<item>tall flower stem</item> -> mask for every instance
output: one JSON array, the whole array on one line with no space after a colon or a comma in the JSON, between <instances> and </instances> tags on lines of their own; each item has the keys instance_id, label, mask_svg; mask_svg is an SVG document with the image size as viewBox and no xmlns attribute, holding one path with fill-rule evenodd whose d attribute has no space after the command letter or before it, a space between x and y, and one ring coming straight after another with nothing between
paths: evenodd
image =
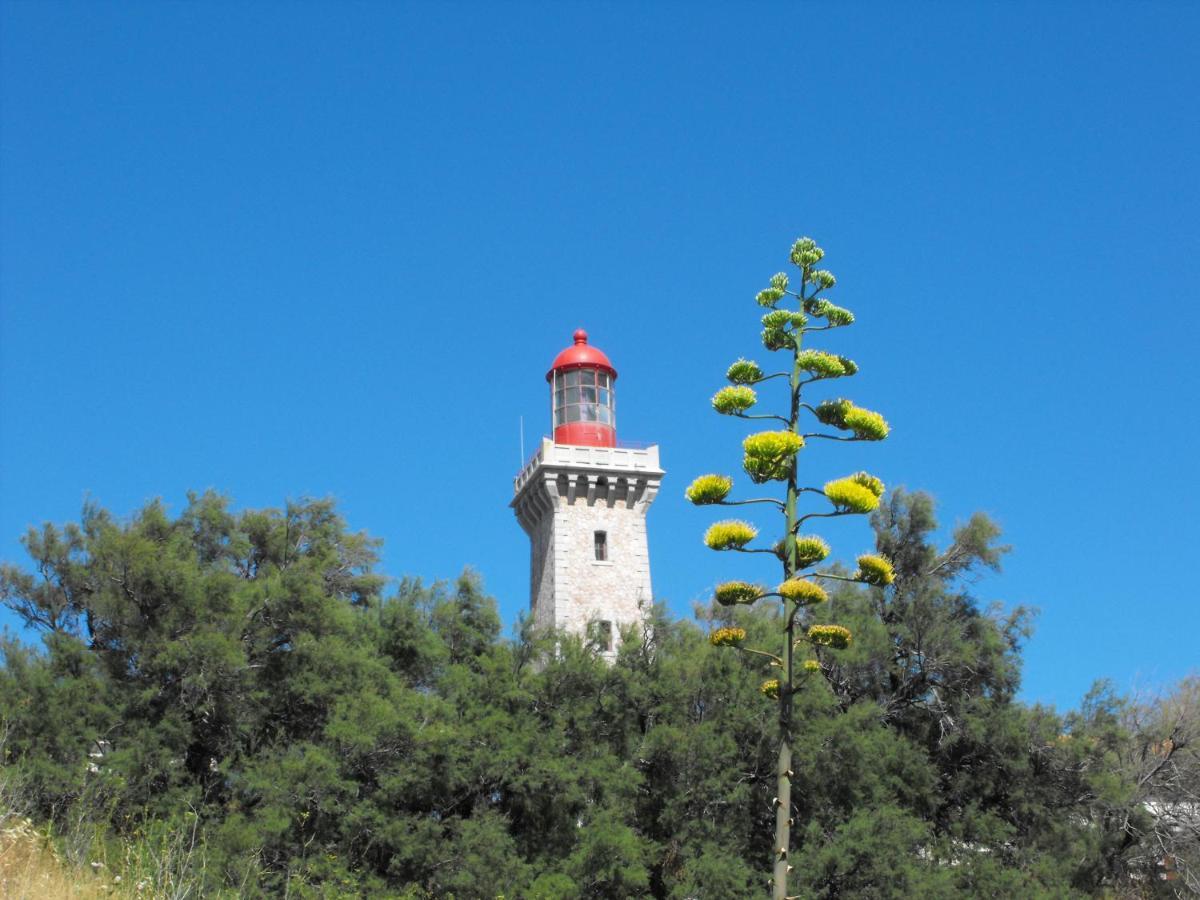
<instances>
[{"instance_id":1,"label":"tall flower stem","mask_svg":"<svg viewBox=\"0 0 1200 900\"><path fill-rule=\"evenodd\" d=\"M776 819L772 889L773 900L785 900L787 893L792 818L791 785L793 775L791 746L792 740L793 664L795 640L795 621L799 606L784 598L785 632L782 658L784 671L780 680L779 703L780 746L777 764ZM786 524L784 562L784 581L791 579L797 572L796 543L798 483L797 472L799 454L793 457L789 473L785 506ZM790 383L790 412L788 427L794 434L799 432L801 373L799 359L802 337L800 330L795 333L795 345ZM802 284L799 298L802 307L804 289Z\"/></svg>"}]
</instances>

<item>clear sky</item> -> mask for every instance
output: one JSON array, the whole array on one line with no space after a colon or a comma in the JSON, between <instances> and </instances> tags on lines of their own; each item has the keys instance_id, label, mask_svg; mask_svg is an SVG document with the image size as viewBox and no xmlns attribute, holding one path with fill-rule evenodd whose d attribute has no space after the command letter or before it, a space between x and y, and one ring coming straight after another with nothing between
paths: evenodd
<instances>
[{"instance_id":1,"label":"clear sky","mask_svg":"<svg viewBox=\"0 0 1200 900\"><path fill-rule=\"evenodd\" d=\"M743 424L711 414L707 400L736 356L763 357L754 297L802 233L817 238L859 323L825 345L857 359L863 371L843 391L889 417L894 435L884 444L812 447L803 460L816 482L867 466L889 483L932 491L947 527L981 509L998 519L1014 549L1003 572L974 586L980 600L1039 606L1038 630L1026 649L1025 699L1073 707L1096 676L1125 687L1171 681L1200 665L1197 379L1200 173L1200 7L1193 3L725 3L5 3L0 18L0 559L24 560L18 537L30 523L75 520L87 495L123 516L155 496L179 511L189 489L218 488L242 507L273 506L303 495L336 497L351 526L383 538L386 574L446 578L475 565L510 623L528 603L528 542L508 508L524 419L527 451L549 427L545 369L581 325L619 369L620 437L660 443L667 478L649 519L655 593L682 615L720 579L771 574L699 543L711 512L688 507L680 494L697 473L738 469ZM831 533L846 559L869 545L868 526L862 520Z\"/></svg>"}]
</instances>

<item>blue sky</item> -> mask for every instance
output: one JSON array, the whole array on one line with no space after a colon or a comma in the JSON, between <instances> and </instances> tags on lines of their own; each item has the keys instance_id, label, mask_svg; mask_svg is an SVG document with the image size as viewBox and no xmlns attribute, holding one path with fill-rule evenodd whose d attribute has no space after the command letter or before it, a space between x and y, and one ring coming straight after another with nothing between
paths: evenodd
<instances>
[{"instance_id":1,"label":"blue sky","mask_svg":"<svg viewBox=\"0 0 1200 900\"><path fill-rule=\"evenodd\" d=\"M181 509L188 489L218 488L245 508L302 496L336 496L350 525L385 539L384 571L437 579L477 566L509 623L528 602L528 543L508 508L523 416L527 449L548 429L545 368L581 325L618 367L621 438L659 442L668 479L649 517L655 593L684 615L717 579L759 574L746 557L705 551L699 535L713 517L684 503L681 490L700 472L737 469L743 426L709 412L708 399L737 355L762 357L754 297L802 233L817 238L859 323L826 343L861 364L849 396L888 415L894 436L884 444L812 447L803 460L817 482L867 466L889 483L932 491L947 527L982 509L1000 521L1014 549L1002 573L974 586L982 602L1028 603L1042 610L1026 655L1024 698L1069 707L1102 675L1124 688L1172 681L1200 665L1196 484L1200 151L1194 3L755 4L7 3L0 13L0 559L23 560L18 538L28 524L75 519L87 495L123 516L155 496ZM849 558L870 544L865 522L834 529L835 551Z\"/></svg>"}]
</instances>

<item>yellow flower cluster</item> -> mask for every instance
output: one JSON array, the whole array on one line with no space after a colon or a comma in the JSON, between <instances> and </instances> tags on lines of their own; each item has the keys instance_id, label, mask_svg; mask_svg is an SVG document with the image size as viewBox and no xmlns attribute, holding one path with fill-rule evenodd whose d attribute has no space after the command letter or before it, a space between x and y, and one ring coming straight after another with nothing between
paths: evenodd
<instances>
[{"instance_id":1,"label":"yellow flower cluster","mask_svg":"<svg viewBox=\"0 0 1200 900\"><path fill-rule=\"evenodd\" d=\"M756 362L740 358L727 369L726 377L732 384L754 384L763 378L763 372Z\"/></svg>"},{"instance_id":2,"label":"yellow flower cluster","mask_svg":"<svg viewBox=\"0 0 1200 900\"><path fill-rule=\"evenodd\" d=\"M723 627L717 629L710 634L709 639L710 644L715 647L732 646L736 646L746 639L746 631L738 627Z\"/></svg>"},{"instance_id":3,"label":"yellow flower cluster","mask_svg":"<svg viewBox=\"0 0 1200 900\"><path fill-rule=\"evenodd\" d=\"M719 503L728 495L732 488L733 483L731 478L717 474L709 474L697 477L685 491L685 498L690 502L696 505L706 505Z\"/></svg>"},{"instance_id":4,"label":"yellow flower cluster","mask_svg":"<svg viewBox=\"0 0 1200 900\"><path fill-rule=\"evenodd\" d=\"M728 386L721 389L713 396L711 402L714 409L720 414L731 415L741 413L752 407L756 401L756 392L751 388L744 385Z\"/></svg>"},{"instance_id":5,"label":"yellow flower cluster","mask_svg":"<svg viewBox=\"0 0 1200 900\"><path fill-rule=\"evenodd\" d=\"M850 480L870 490L877 498L881 498L885 491L885 485L880 479L864 471L861 471L849 476Z\"/></svg>"},{"instance_id":6,"label":"yellow flower cluster","mask_svg":"<svg viewBox=\"0 0 1200 900\"><path fill-rule=\"evenodd\" d=\"M801 569L810 566L822 561L828 557L831 551L827 542L818 536L800 535L795 538L796 550L796 563Z\"/></svg>"},{"instance_id":7,"label":"yellow flower cluster","mask_svg":"<svg viewBox=\"0 0 1200 900\"><path fill-rule=\"evenodd\" d=\"M746 522L738 520L726 520L712 524L705 533L704 542L709 548L716 550L723 550L736 549L743 547L757 536L757 531L754 526Z\"/></svg>"},{"instance_id":8,"label":"yellow flower cluster","mask_svg":"<svg viewBox=\"0 0 1200 900\"><path fill-rule=\"evenodd\" d=\"M895 577L892 563L884 557L872 554L863 554L856 559L859 568L854 577L859 580L872 585L883 586L893 583Z\"/></svg>"},{"instance_id":9,"label":"yellow flower cluster","mask_svg":"<svg viewBox=\"0 0 1200 900\"><path fill-rule=\"evenodd\" d=\"M743 442L744 457L743 464L745 470L756 484L771 480L784 480L788 477L794 456L804 445L803 439L792 431L782 430L756 433L745 438Z\"/></svg>"},{"instance_id":10,"label":"yellow flower cluster","mask_svg":"<svg viewBox=\"0 0 1200 900\"><path fill-rule=\"evenodd\" d=\"M847 628L837 625L813 625L808 632L808 638L812 643L834 649L843 649L850 645L852 638L851 632Z\"/></svg>"},{"instance_id":11,"label":"yellow flower cluster","mask_svg":"<svg viewBox=\"0 0 1200 900\"><path fill-rule=\"evenodd\" d=\"M839 428L844 428L845 414L855 406L850 400L840 398L821 402L813 411L819 422Z\"/></svg>"},{"instance_id":12,"label":"yellow flower cluster","mask_svg":"<svg viewBox=\"0 0 1200 900\"><path fill-rule=\"evenodd\" d=\"M796 357L796 363L801 369L810 373L819 378L827 378L838 377L853 373L848 371L843 358L823 351L815 350L805 350L798 353Z\"/></svg>"},{"instance_id":13,"label":"yellow flower cluster","mask_svg":"<svg viewBox=\"0 0 1200 900\"><path fill-rule=\"evenodd\" d=\"M770 679L762 683L760 687L760 693L769 698L777 698L779 695L780 683L778 679Z\"/></svg>"},{"instance_id":14,"label":"yellow flower cluster","mask_svg":"<svg viewBox=\"0 0 1200 900\"><path fill-rule=\"evenodd\" d=\"M720 604L727 606L739 604L751 604L761 597L764 591L761 587L746 582L736 581L731 581L717 585L714 592L716 601Z\"/></svg>"},{"instance_id":15,"label":"yellow flower cluster","mask_svg":"<svg viewBox=\"0 0 1200 900\"><path fill-rule=\"evenodd\" d=\"M803 671L810 673L820 672L821 664L816 660L811 659L802 661L802 667Z\"/></svg>"},{"instance_id":16,"label":"yellow flower cluster","mask_svg":"<svg viewBox=\"0 0 1200 900\"><path fill-rule=\"evenodd\" d=\"M824 486L824 495L839 509L854 513L868 513L879 506L879 497L870 489L855 481L853 477L849 477L828 482Z\"/></svg>"},{"instance_id":17,"label":"yellow flower cluster","mask_svg":"<svg viewBox=\"0 0 1200 900\"><path fill-rule=\"evenodd\" d=\"M861 439L875 441L885 439L890 432L890 427L884 418L878 413L859 407L853 407L844 415L844 427L854 432L855 436Z\"/></svg>"},{"instance_id":18,"label":"yellow flower cluster","mask_svg":"<svg viewBox=\"0 0 1200 900\"><path fill-rule=\"evenodd\" d=\"M801 605L814 605L828 601L828 594L819 584L803 579L791 579L779 585L777 592L786 599Z\"/></svg>"},{"instance_id":19,"label":"yellow flower cluster","mask_svg":"<svg viewBox=\"0 0 1200 900\"><path fill-rule=\"evenodd\" d=\"M886 438L890 432L888 424L880 414L858 406L848 400L840 398L820 403L814 410L817 419L824 424L851 431L861 440L881 440ZM843 359L847 363L851 362Z\"/></svg>"}]
</instances>

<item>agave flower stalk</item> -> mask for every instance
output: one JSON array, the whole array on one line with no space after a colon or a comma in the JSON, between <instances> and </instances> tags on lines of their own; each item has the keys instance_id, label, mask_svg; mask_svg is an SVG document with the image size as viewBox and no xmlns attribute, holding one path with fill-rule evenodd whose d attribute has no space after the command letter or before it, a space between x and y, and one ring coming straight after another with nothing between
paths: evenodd
<instances>
[{"instance_id":1,"label":"agave flower stalk","mask_svg":"<svg viewBox=\"0 0 1200 900\"><path fill-rule=\"evenodd\" d=\"M767 311L761 316L763 346L771 352L791 352L789 368L768 374L756 362L740 357L725 373L730 386L719 389L710 402L718 413L740 419L771 419L779 424L776 430L747 435L743 443L743 468L754 484L783 483L782 495L731 500L732 478L714 474L700 476L685 492L695 505L771 504L783 514L783 536L767 549L749 546L760 534L755 526L739 520L718 521L707 530L704 541L711 549L776 555L782 563L784 579L773 592L741 580L717 585L715 601L724 606L748 605L763 600L776 600L783 605L783 645L779 654L747 646L745 630L730 626L715 630L709 639L715 645L766 658L777 676L761 683L761 694L778 703L780 744L776 770L775 823L772 895L775 900L786 900L793 811L791 799L793 722L793 697L799 685L823 672L822 653L848 648L854 638L847 627L812 622L810 608L827 602L828 594L813 578L856 582L884 590L894 577L890 561L873 553L860 556L854 575L810 571L832 552L820 535L799 533L809 519L865 514L876 508L885 489L881 480L863 471L827 482L821 487L802 486L798 480L798 457L809 438L839 441L877 441L887 438L890 426L880 414L842 398L826 400L814 406L801 401L802 389L811 384L854 376L858 364L836 352L802 347L805 334L850 326L855 320L853 313L821 295L837 284L831 271L816 268L825 252L807 237L795 241L789 259L800 271L799 285L794 286L786 273L776 274L754 300ZM776 379L787 379L789 402L786 411L750 414L762 399L757 388ZM802 413L841 433L802 430ZM800 513L799 500L807 495L819 495L824 502L819 508ZM796 309L779 306L788 297L796 299ZM806 657L797 663L795 653L804 644Z\"/></svg>"}]
</instances>

